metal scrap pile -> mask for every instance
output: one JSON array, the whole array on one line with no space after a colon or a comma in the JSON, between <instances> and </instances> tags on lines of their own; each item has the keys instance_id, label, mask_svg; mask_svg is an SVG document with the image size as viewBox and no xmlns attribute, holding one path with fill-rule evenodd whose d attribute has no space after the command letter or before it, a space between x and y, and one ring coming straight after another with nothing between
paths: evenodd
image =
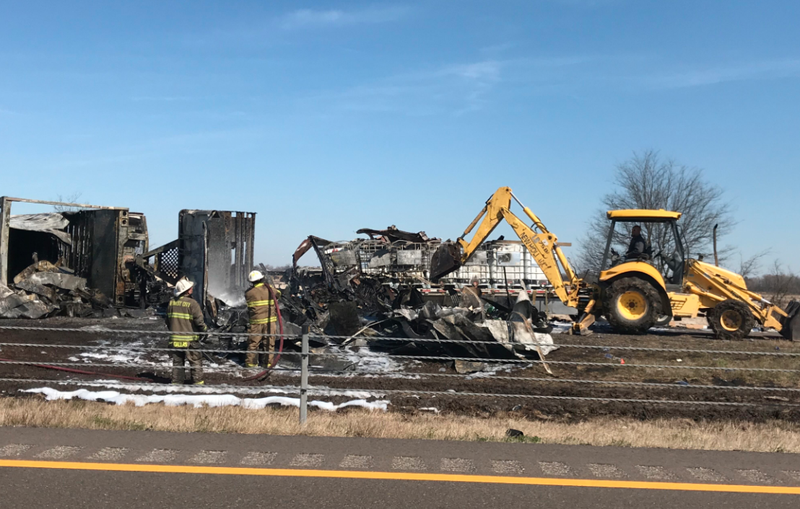
<instances>
[{"instance_id":1,"label":"metal scrap pile","mask_svg":"<svg viewBox=\"0 0 800 509\"><path fill-rule=\"evenodd\" d=\"M87 287L86 279L75 275L71 269L43 260L29 266L15 277L11 286L0 285L0 318L28 318L35 319L60 314L72 317L103 316L104 310L112 308L112 302L99 291Z\"/></svg>"},{"instance_id":2,"label":"metal scrap pile","mask_svg":"<svg viewBox=\"0 0 800 509\"><path fill-rule=\"evenodd\" d=\"M536 346L553 344L549 333L551 328L545 326L539 312L531 303L526 293L520 292L513 310L501 310L488 303L480 307L443 307L433 302L425 302L415 289L409 289L403 302L396 302L393 310L380 320L369 325L369 344L371 348L383 350L398 355L409 354L439 356L511 359L522 358L532 355L546 355L552 348ZM408 342L382 341L380 337L409 338ZM439 342L435 340L448 340L448 342ZM528 343L524 345L510 343Z\"/></svg>"}]
</instances>

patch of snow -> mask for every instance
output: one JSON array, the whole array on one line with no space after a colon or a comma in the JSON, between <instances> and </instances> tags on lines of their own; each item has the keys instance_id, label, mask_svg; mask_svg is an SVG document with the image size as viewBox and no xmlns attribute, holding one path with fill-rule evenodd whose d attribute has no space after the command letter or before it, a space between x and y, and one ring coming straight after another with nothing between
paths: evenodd
<instances>
[{"instance_id":1,"label":"patch of snow","mask_svg":"<svg viewBox=\"0 0 800 509\"><path fill-rule=\"evenodd\" d=\"M80 330L95 331L110 331L112 330L108 328L101 325L90 325L88 326L80 327Z\"/></svg>"},{"instance_id":2,"label":"patch of snow","mask_svg":"<svg viewBox=\"0 0 800 509\"><path fill-rule=\"evenodd\" d=\"M167 406L176 406L191 405L196 408L207 406L211 407L238 406L249 409L262 409L269 405L294 406L299 408L300 402L299 398L272 396L261 398L240 398L231 394L203 395L172 394L166 395L146 395L124 394L117 391L91 391L84 389L66 392L45 387L26 390L22 392L45 394L47 401L60 400L70 400L74 398L90 401L102 401L122 405L132 402L137 406L162 403ZM325 410L332 411L347 407L361 407L371 410L379 410L386 411L389 403L385 400L377 401L367 401L363 399L356 399L339 404L323 401L309 401L307 405Z\"/></svg>"}]
</instances>

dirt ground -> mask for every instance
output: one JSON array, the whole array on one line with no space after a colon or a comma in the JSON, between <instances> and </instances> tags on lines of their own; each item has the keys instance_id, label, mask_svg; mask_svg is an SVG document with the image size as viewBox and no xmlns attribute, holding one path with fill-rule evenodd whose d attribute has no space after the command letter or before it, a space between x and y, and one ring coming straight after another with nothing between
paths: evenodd
<instances>
[{"instance_id":1,"label":"dirt ground","mask_svg":"<svg viewBox=\"0 0 800 509\"><path fill-rule=\"evenodd\" d=\"M663 418L759 422L776 419L793 422L800 421L800 372L739 371L735 368L800 369L800 356L754 355L758 353L800 353L800 344L786 341L773 334L758 334L741 342L716 341L705 331L681 329L665 330L642 336L628 336L599 331L589 336L552 335L556 344L596 346L590 349L563 346L546 357L554 374L549 376L540 364L505 364L498 371L465 377L457 375L452 362L426 361L405 363L403 372L378 377L376 372L348 374L312 373L311 385L352 390L379 391L455 391L454 395L388 394L390 411L411 415L430 412L486 417L502 414L546 421L578 422L601 416L621 416L644 420ZM147 331L164 330L162 321L149 319L76 319L56 318L37 321L1 321L0 325L124 329L142 330L140 335L120 337L106 333L0 330L0 359L40 362L87 362L83 369L111 374L143 377L157 383L169 383L168 361L165 353L137 354L136 363L153 363L152 369L121 366L97 367L97 363L114 363L114 359L81 357L77 349L12 346L16 344L106 345L143 344L149 346L167 346L165 337L148 336ZM88 376L20 365L0 364L0 395L31 397L18 391L23 388L55 386L54 381L76 381L57 386L60 391L80 388L79 382L110 378L104 375ZM261 383L272 385L298 385L297 372L274 371L266 382L244 382L239 367L230 362L220 364L225 371L209 371L206 376L207 385L226 384L256 387ZM630 351L622 347L642 347L675 350L717 350L731 353ZM647 399L653 402L615 401L557 398ZM598 366L574 366L557 362L595 362ZM613 385L608 382L630 382L665 386ZM708 405L701 402L742 403L748 406ZM711 366L710 370L683 369L689 366ZM52 380L48 383L24 381L31 378ZM340 396L324 398L334 402L350 398ZM483 396L462 396L463 392L487 394ZM524 377L538 380L514 380L507 377ZM744 387L760 387L772 390L749 390ZM641 365L657 365L665 367L637 367ZM517 397L502 397L498 393ZM657 402L667 400L679 403Z\"/></svg>"}]
</instances>

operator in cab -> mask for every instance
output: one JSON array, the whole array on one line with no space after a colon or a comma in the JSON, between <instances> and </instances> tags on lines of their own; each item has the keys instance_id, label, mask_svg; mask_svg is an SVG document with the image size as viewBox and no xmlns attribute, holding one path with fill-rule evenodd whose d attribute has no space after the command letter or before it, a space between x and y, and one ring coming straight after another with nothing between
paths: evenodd
<instances>
[{"instance_id":1,"label":"operator in cab","mask_svg":"<svg viewBox=\"0 0 800 509\"><path fill-rule=\"evenodd\" d=\"M630 244L625 256L626 259L636 259L647 253L647 245L645 240L641 233L641 228L639 225L635 225L632 229L632 236Z\"/></svg>"}]
</instances>

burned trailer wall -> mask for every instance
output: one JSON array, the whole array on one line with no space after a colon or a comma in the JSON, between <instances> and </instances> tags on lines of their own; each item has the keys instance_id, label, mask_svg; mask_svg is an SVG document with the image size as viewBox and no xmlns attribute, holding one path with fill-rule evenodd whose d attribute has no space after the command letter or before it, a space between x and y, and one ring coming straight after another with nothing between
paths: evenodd
<instances>
[{"instance_id":1,"label":"burned trailer wall","mask_svg":"<svg viewBox=\"0 0 800 509\"><path fill-rule=\"evenodd\" d=\"M76 275L86 278L89 286L103 293L118 307L137 305L139 298L139 286L132 268L135 257L147 251L149 247L146 219L142 213L130 213L128 209L109 209L107 210L85 210L62 213L70 222L67 231L72 236L72 245L64 246L63 255L66 266L74 270Z\"/></svg>"},{"instance_id":2,"label":"burned trailer wall","mask_svg":"<svg viewBox=\"0 0 800 509\"><path fill-rule=\"evenodd\" d=\"M244 292L249 285L247 277L253 266L254 251L255 213L233 211L184 210L179 214L179 247L181 273L196 284L195 295L204 306L210 294L232 306L244 303Z\"/></svg>"}]
</instances>

